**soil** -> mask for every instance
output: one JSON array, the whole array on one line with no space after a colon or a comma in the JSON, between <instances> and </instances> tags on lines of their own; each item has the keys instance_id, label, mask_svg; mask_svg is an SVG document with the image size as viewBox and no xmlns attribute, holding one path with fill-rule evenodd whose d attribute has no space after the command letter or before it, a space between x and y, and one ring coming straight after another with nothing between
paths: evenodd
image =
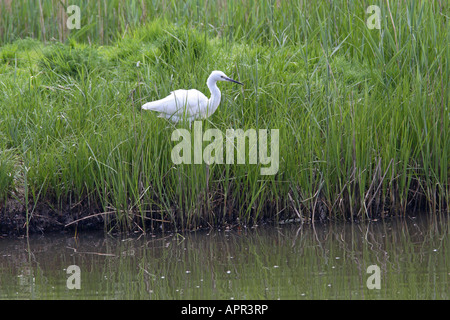
<instances>
[{"instance_id":1,"label":"soil","mask_svg":"<svg viewBox=\"0 0 450 320\"><path fill-rule=\"evenodd\" d=\"M100 214L87 219L81 220L75 224L67 225L74 221L93 214L92 210L82 206L78 206L71 209L68 205L64 208L57 210L46 204L37 204L35 207L30 205L28 209L29 220L28 231L27 230L27 215L25 206L17 200L13 199L8 199L0 208L0 237L22 236L27 233L44 233L58 231L72 230L76 228L85 230L100 229L104 229L104 218Z\"/></svg>"}]
</instances>

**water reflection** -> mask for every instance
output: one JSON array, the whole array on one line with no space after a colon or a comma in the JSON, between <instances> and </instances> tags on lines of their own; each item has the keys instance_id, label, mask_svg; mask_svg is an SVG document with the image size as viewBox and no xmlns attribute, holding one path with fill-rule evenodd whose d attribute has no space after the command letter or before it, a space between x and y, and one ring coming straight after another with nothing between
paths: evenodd
<instances>
[{"instance_id":1,"label":"water reflection","mask_svg":"<svg viewBox=\"0 0 450 320\"><path fill-rule=\"evenodd\" d=\"M404 219L366 224L290 225L276 227L261 227L249 230L218 231L133 237L112 237L97 233L84 233L75 238L68 234L62 235L33 236L28 239L0 239L0 298L53 299L261 299L449 299L449 223L423 219ZM367 268L371 265L379 265L381 273L381 288L370 290L366 284L368 277ZM69 276L66 271L70 265L80 266L81 290L68 289L66 282Z\"/></svg>"}]
</instances>

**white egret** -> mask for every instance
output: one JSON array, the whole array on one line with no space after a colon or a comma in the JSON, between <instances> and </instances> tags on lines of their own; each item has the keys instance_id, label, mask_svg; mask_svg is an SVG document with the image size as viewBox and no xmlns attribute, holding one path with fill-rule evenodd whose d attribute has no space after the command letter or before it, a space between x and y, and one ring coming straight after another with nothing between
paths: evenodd
<instances>
[{"instance_id":1,"label":"white egret","mask_svg":"<svg viewBox=\"0 0 450 320\"><path fill-rule=\"evenodd\" d=\"M243 84L228 77L221 71L213 71L207 79L207 85L211 93L210 100L201 92L195 89L185 90L183 89L172 91L170 95L162 99L144 104L141 109L159 112L159 116L167 118L176 123L185 118L190 123L196 119L201 118L206 118L212 115L217 109L220 103L221 97L221 93L216 83L218 81L228 81L243 85Z\"/></svg>"}]
</instances>

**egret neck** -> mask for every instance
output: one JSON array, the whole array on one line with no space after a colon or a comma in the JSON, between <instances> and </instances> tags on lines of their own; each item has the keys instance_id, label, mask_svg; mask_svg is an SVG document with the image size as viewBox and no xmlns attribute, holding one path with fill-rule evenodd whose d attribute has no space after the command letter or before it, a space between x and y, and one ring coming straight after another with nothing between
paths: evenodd
<instances>
[{"instance_id":1,"label":"egret neck","mask_svg":"<svg viewBox=\"0 0 450 320\"><path fill-rule=\"evenodd\" d=\"M208 110L207 112L208 116L212 115L217 109L220 103L221 97L221 93L217 85L217 80L213 79L211 75L207 80L207 85L210 91L211 95L210 99L208 101Z\"/></svg>"}]
</instances>

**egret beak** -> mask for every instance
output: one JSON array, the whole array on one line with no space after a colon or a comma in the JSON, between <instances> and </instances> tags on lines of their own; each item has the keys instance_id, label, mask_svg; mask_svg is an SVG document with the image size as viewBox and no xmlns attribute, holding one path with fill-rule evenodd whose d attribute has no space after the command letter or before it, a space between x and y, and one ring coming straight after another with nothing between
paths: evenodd
<instances>
[{"instance_id":1,"label":"egret beak","mask_svg":"<svg viewBox=\"0 0 450 320\"><path fill-rule=\"evenodd\" d=\"M230 78L224 77L222 76L223 79L227 81L233 82L241 85L245 85L242 83L237 81Z\"/></svg>"}]
</instances>

